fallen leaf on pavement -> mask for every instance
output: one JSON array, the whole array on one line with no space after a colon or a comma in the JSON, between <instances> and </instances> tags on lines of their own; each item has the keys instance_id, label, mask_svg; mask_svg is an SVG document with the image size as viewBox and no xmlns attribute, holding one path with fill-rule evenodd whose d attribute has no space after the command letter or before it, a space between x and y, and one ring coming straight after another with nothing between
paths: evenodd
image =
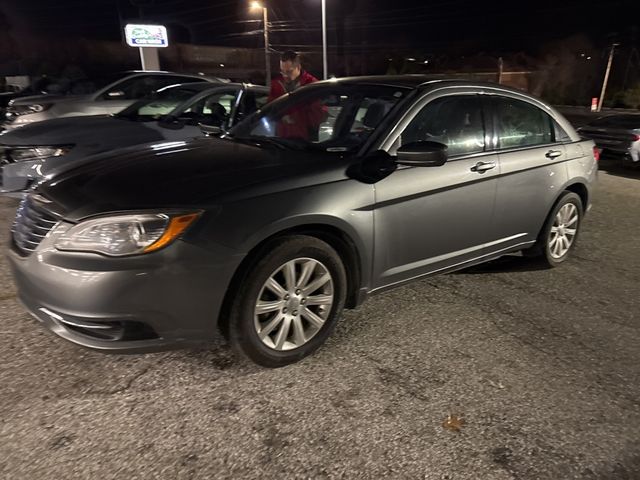
<instances>
[{"instance_id":1,"label":"fallen leaf on pavement","mask_svg":"<svg viewBox=\"0 0 640 480\"><path fill-rule=\"evenodd\" d=\"M454 414L449 414L442 424L444 428L452 431L459 432L465 423L464 418L461 416Z\"/></svg>"}]
</instances>

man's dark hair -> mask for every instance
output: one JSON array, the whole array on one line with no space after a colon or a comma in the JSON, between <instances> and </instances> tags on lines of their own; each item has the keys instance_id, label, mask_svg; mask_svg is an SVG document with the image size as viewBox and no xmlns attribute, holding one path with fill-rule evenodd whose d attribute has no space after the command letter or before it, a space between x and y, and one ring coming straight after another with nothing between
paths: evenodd
<instances>
[{"instance_id":1,"label":"man's dark hair","mask_svg":"<svg viewBox=\"0 0 640 480\"><path fill-rule=\"evenodd\" d=\"M294 51L290 50L287 50L282 53L280 57L280 60L284 62L289 61L290 61L294 64L299 65L301 65L301 59L299 54Z\"/></svg>"}]
</instances>

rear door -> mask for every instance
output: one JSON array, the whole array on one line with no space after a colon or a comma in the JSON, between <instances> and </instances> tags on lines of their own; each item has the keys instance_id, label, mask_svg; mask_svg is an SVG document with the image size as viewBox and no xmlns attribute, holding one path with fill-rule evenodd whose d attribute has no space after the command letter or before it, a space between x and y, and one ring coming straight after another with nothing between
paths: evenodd
<instances>
[{"instance_id":1,"label":"rear door","mask_svg":"<svg viewBox=\"0 0 640 480\"><path fill-rule=\"evenodd\" d=\"M568 138L551 116L538 105L523 97L503 95L495 95L491 100L495 130L493 142L499 156L500 167L493 232L495 239L508 239L507 245L513 246L535 241L553 204L567 180L567 161L582 154L579 150L566 148L563 139Z\"/></svg>"}]
</instances>

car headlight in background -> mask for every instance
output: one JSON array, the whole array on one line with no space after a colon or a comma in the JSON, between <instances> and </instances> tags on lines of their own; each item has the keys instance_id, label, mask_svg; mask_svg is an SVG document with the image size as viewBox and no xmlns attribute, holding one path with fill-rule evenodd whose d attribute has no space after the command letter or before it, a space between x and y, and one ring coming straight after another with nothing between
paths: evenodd
<instances>
[{"instance_id":1,"label":"car headlight in background","mask_svg":"<svg viewBox=\"0 0 640 480\"><path fill-rule=\"evenodd\" d=\"M125 256L152 252L160 249L170 244L192 224L201 214L201 212L184 214L138 214L103 217L84 221L69 228L55 241L55 246L58 250L67 251L77 251L98 253L110 256Z\"/></svg>"},{"instance_id":2,"label":"car headlight in background","mask_svg":"<svg viewBox=\"0 0 640 480\"><path fill-rule=\"evenodd\" d=\"M54 105L51 103L38 103L27 105L17 105L10 103L8 104L6 115L8 117L26 115L35 113L39 113L49 109Z\"/></svg>"},{"instance_id":3,"label":"car headlight in background","mask_svg":"<svg viewBox=\"0 0 640 480\"><path fill-rule=\"evenodd\" d=\"M71 150L72 146L34 146L32 147L20 147L7 149L6 153L10 161L16 162L32 160L36 160L54 157L59 157L64 155Z\"/></svg>"}]
</instances>

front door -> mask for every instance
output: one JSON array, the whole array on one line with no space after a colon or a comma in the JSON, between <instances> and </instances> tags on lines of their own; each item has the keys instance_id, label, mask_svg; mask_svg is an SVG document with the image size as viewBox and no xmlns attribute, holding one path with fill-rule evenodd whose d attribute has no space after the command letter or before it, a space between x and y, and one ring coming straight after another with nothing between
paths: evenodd
<instances>
[{"instance_id":1,"label":"front door","mask_svg":"<svg viewBox=\"0 0 640 480\"><path fill-rule=\"evenodd\" d=\"M436 141L448 145L449 159L445 165L438 167L399 167L395 172L376 184L374 290L469 261L482 255L486 244L492 237L489 227L492 223L497 183L498 159L496 154L488 151L482 101L478 94L441 96L431 100L419 109L395 142L395 148L403 144L419 141Z\"/></svg>"}]
</instances>

